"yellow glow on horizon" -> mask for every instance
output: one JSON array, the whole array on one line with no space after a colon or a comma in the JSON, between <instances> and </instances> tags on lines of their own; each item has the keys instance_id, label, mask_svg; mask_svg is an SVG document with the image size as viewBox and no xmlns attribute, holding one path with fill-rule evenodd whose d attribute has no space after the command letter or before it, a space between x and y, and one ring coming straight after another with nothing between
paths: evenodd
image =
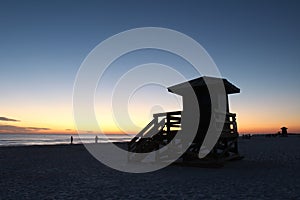
<instances>
[{"instance_id":1,"label":"yellow glow on horizon","mask_svg":"<svg viewBox=\"0 0 300 200\"><path fill-rule=\"evenodd\" d=\"M291 105L288 105L284 107L280 106L278 102L266 101L267 102L263 102L257 103L259 102L234 102L232 112L237 113L237 118L238 128L240 133L277 133L283 125L284 126L288 127L288 132L293 133L300 133L300 126L299 121L300 117L300 113L294 111L298 109ZM244 105L247 104L247 106Z\"/></svg>"},{"instance_id":2,"label":"yellow glow on horizon","mask_svg":"<svg viewBox=\"0 0 300 200\"><path fill-rule=\"evenodd\" d=\"M288 132L293 133L300 133L300 126L299 121L300 117L300 113L294 111L298 108L291 107L279 108L272 102L267 105L263 104L244 102L239 102L234 100L232 104L231 112L237 113L238 133L275 133L279 131L282 126L288 127ZM77 133L73 118L72 107L69 103L61 104L53 103L53 105L46 106L33 104L22 105L22 104L11 107L3 107L1 111L1 115L15 119L20 120L20 122L9 122L1 121L0 125L6 125L25 127L48 128L52 130L45 130L33 131L33 133L58 133L75 134ZM152 112L146 105L146 107L142 104L137 104L130 108L130 117L135 126L129 125L120 129L114 118L111 114L111 110L109 108L105 109L99 114L97 116L98 123L99 123L103 133L110 134L120 134L124 133L122 130L126 129L125 133L131 133L136 134L152 120ZM98 127L89 127L88 122L85 131L88 133L99 133L100 131ZM178 108L170 106L169 110L177 110ZM118 120L122 119L122 116L120 115ZM245 103L249 106L245 107ZM154 110L155 112L160 110Z\"/></svg>"}]
</instances>

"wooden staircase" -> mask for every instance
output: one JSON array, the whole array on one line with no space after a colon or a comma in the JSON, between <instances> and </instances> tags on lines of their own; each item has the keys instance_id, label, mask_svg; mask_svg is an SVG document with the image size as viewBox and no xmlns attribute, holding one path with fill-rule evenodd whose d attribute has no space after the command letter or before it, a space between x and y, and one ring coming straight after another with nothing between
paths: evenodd
<instances>
[{"instance_id":1,"label":"wooden staircase","mask_svg":"<svg viewBox=\"0 0 300 200\"><path fill-rule=\"evenodd\" d=\"M153 115L153 120L128 143L128 151L138 154L133 154L127 159L131 161L143 160L147 155L142 153L148 153L160 149L170 143L181 128L181 111L173 111L175 112L159 113ZM236 115L232 113L225 113L225 122L219 119L222 113L214 112L216 130L221 131L220 137L213 149L209 152L205 158L199 159L198 155L201 150L202 141L198 142L193 141L187 150L184 153L180 148L180 141L178 145L174 145L177 149L171 153L180 153L183 161L187 163L191 161L204 162L208 161L212 163L219 163L227 160L240 159L237 143L238 135L236 119ZM159 152L156 158L161 161L164 159L168 159L167 151L163 152ZM205 133L196 133L199 134L207 134Z\"/></svg>"},{"instance_id":2,"label":"wooden staircase","mask_svg":"<svg viewBox=\"0 0 300 200\"><path fill-rule=\"evenodd\" d=\"M163 113L158 113L153 115L153 120L133 138L128 144L128 151L136 153L148 153L157 150L166 145L173 139L178 131L181 127L181 111L177 111L173 112ZM142 155L137 156L139 159L144 158ZM133 157L128 160L134 160L135 158Z\"/></svg>"}]
</instances>

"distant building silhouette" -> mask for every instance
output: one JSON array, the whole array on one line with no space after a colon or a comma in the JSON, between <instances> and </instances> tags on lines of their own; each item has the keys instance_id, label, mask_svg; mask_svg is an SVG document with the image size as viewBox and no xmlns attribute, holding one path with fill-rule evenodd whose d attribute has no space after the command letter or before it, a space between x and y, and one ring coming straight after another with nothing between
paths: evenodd
<instances>
[{"instance_id":1,"label":"distant building silhouette","mask_svg":"<svg viewBox=\"0 0 300 200\"><path fill-rule=\"evenodd\" d=\"M281 128L282 132L282 134L281 132L282 136L286 137L288 133L287 134L287 129L289 128L283 127Z\"/></svg>"}]
</instances>

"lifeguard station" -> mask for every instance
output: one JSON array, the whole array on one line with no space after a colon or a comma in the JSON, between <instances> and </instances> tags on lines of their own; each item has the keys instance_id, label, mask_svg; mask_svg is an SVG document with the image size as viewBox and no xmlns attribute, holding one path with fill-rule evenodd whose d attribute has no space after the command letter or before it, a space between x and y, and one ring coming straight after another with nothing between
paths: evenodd
<instances>
[{"instance_id":1,"label":"lifeguard station","mask_svg":"<svg viewBox=\"0 0 300 200\"><path fill-rule=\"evenodd\" d=\"M222 165L225 161L230 160L241 159L238 150L238 133L236 119L236 114L229 112L228 94L240 93L240 89L235 86L225 79L210 77L201 77L193 80L169 87L167 91L182 96L183 106L183 111L176 111L164 113L157 113L153 115L153 120L128 143L128 151L138 153L146 153L158 150L170 143L179 131L184 135L189 134L190 130L182 121L181 117L184 112L190 114L186 116L192 118L195 109L199 107L200 118L194 123L197 127L195 137L184 152L180 152L180 141L177 141L177 153L183 155L175 163L200 165L204 164L213 165ZM199 152L206 150L202 145L210 126L213 126L215 131L220 133L219 137L214 146L204 158L199 159ZM218 105L219 102L212 102L215 101L220 101L220 98L225 99L225 112L220 112L217 107L213 107L212 105ZM157 151L156 159L163 160L169 158L165 153ZM193 90L197 100L197 105L195 105L195 101L187 94L189 88ZM145 158L141 154L138 156L129 158L129 160L141 160ZM225 93L221 93L216 89L220 84L220 82L225 90ZM219 116L223 116L223 120L218 120Z\"/></svg>"}]
</instances>

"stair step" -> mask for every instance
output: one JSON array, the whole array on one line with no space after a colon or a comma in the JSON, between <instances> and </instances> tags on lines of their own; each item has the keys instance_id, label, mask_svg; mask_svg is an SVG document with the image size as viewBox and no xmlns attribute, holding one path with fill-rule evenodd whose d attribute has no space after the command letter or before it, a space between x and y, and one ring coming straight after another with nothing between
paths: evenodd
<instances>
[{"instance_id":1,"label":"stair step","mask_svg":"<svg viewBox=\"0 0 300 200\"><path fill-rule=\"evenodd\" d=\"M172 116L168 118L171 120L179 120L180 122L181 118L182 117L174 117Z\"/></svg>"},{"instance_id":2,"label":"stair step","mask_svg":"<svg viewBox=\"0 0 300 200\"><path fill-rule=\"evenodd\" d=\"M166 123L166 126L175 127L181 127L181 124L179 123L175 123L169 122L171 123Z\"/></svg>"}]
</instances>

